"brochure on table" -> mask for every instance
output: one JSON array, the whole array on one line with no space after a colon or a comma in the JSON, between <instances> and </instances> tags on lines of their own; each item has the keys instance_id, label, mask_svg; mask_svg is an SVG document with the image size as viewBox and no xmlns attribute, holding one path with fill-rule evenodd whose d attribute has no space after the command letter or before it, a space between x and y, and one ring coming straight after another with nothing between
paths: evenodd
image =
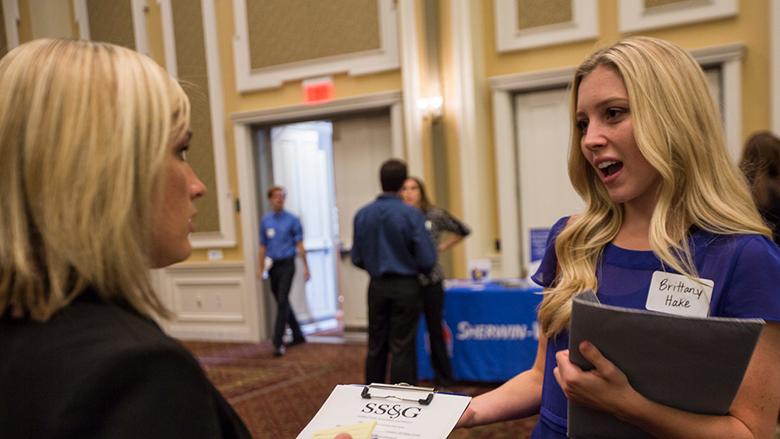
<instances>
[{"instance_id":1,"label":"brochure on table","mask_svg":"<svg viewBox=\"0 0 780 439\"><path fill-rule=\"evenodd\" d=\"M330 432L338 431L338 427L343 426L345 431L355 425L376 422L370 435L372 439L420 438L427 439L447 438L470 401L471 397L441 393L434 393L432 389L407 386L373 385L369 386L352 384L354 385L337 385L318 412L296 439L311 439L323 430Z\"/></svg>"}]
</instances>

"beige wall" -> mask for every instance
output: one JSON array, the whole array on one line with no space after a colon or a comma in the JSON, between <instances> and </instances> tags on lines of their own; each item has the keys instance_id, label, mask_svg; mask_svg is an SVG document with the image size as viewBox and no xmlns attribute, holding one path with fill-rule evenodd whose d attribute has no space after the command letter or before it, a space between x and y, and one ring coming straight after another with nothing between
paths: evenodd
<instances>
[{"instance_id":1,"label":"beige wall","mask_svg":"<svg viewBox=\"0 0 780 439\"><path fill-rule=\"evenodd\" d=\"M769 0L742 0L736 17L648 31L642 34L668 39L689 49L733 43L743 43L747 49L743 60L742 79L742 139L756 130L769 128L770 119L769 28ZM481 20L474 28L479 34L475 38L480 44L475 53L486 78L504 75L575 66L595 48L609 44L622 36L618 30L618 0L602 0L598 1L599 39L503 53L496 51L494 0L480 0ZM246 93L237 92L234 67L233 50L235 30L233 0L215 1L222 92L224 97L224 118L230 191L239 196L231 113L295 106L303 103L301 81L290 81L276 88ZM454 92L456 72L452 72L454 49L453 36L460 29L454 29L451 18L454 0L429 0L439 2L438 41L440 48L441 87L446 100L441 122L446 153L448 174L447 187L432 187L432 192L446 194L449 201L446 207L459 217L463 217L463 198L459 195L469 187L460 176L461 162L457 123L452 105L446 101ZM403 89L403 83L400 69L362 76L334 75L335 100ZM484 134L484 155L488 169L495 169L490 87L484 79L475 86L483 103L478 110L487 115L487 128ZM151 57L164 65L160 7L156 1L148 1L147 24ZM433 161L441 159L431 153L431 125L429 121L423 123L422 156L424 160L423 173L426 181L433 182ZM493 189L486 194L490 218L486 227L491 235L497 235L498 223L495 178L487 186ZM223 249L225 261L239 261L244 259L239 214L234 214L237 247ZM21 19L19 30L21 42L32 38L29 0L19 0ZM454 250L455 275L464 276L466 263L462 245ZM415 0L418 34L424 34L424 0ZM427 84L423 47L419 54L423 84ZM206 250L198 250L191 256L191 261L206 261Z\"/></svg>"},{"instance_id":2,"label":"beige wall","mask_svg":"<svg viewBox=\"0 0 780 439\"><path fill-rule=\"evenodd\" d=\"M669 40L689 50L741 42L746 48L742 64L742 137L743 141L754 131L770 128L770 52L769 1L751 1L739 1L739 14L735 17L639 32L635 33ZM611 44L627 34L621 34L618 29L618 0L600 0L598 13L599 25L599 39L556 45L534 49L500 53L496 50L494 1L482 1L485 35L483 49L485 68L489 77L521 73L527 73L567 67L575 67L595 49ZM494 158L494 142L490 131L490 147L486 154ZM493 217L498 221L498 209L494 201ZM452 189L458 188L458 178L452 178ZM489 96L489 85L485 84L482 92ZM492 121L492 108L488 108L489 117ZM446 3L453 0L440 0Z\"/></svg>"},{"instance_id":3,"label":"beige wall","mask_svg":"<svg viewBox=\"0 0 780 439\"><path fill-rule=\"evenodd\" d=\"M232 192L240 197L238 186L232 123L230 117L232 113L298 105L303 103L302 81L291 81L278 88L241 94L237 92L233 59L233 37L235 28L233 18L233 3L229 1L217 1L216 6L217 27L219 31L219 46L225 113L226 140L230 187ZM393 71L357 77L351 77L344 74L333 76L335 100L336 99L402 89L400 71ZM237 247L232 249L223 249L225 260L243 260L242 240L239 215L235 214L235 220L237 225L236 232ZM191 261L207 261L206 250L196 250L191 257Z\"/></svg>"},{"instance_id":4,"label":"beige wall","mask_svg":"<svg viewBox=\"0 0 780 439\"><path fill-rule=\"evenodd\" d=\"M769 1L739 1L739 14L735 17L641 32L641 34L669 40L687 49L694 49L731 43L743 43L747 49L743 60L742 79L743 107L743 138L747 138L751 132L769 127L769 21ZM551 47L500 54L496 51L494 35L485 39L484 51L487 76L494 76L575 66L596 48L608 45L625 35L618 32L618 0L599 0L599 30L600 36L598 40L556 45ZM485 29L494 29L494 13L492 0L483 2Z\"/></svg>"},{"instance_id":5,"label":"beige wall","mask_svg":"<svg viewBox=\"0 0 780 439\"><path fill-rule=\"evenodd\" d=\"M229 1L217 1L216 6L216 18L217 22L222 84L225 113L224 118L230 191L241 198L238 189L237 172L231 114L238 112L299 105L303 103L302 81L292 81L277 88L247 93L238 93L235 81L235 71L233 61L233 37L235 30L233 18L233 3ZM364 95L402 89L400 71L391 71L357 77L352 77L342 74L333 76L335 99ZM164 65L164 50L162 44L162 32L160 26L160 9L156 2L152 2L148 16L150 32L150 51L158 62ZM222 249L225 261L243 261L243 253L240 223L240 216L237 212L234 216L236 224L236 247ZM207 249L194 251L189 261L197 262L207 261Z\"/></svg>"}]
</instances>

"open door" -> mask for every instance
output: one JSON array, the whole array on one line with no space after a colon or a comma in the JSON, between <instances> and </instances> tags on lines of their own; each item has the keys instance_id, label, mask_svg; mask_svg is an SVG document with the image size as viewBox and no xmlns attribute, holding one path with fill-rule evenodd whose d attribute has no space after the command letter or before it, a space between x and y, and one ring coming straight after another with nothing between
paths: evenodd
<instances>
[{"instance_id":1,"label":"open door","mask_svg":"<svg viewBox=\"0 0 780 439\"><path fill-rule=\"evenodd\" d=\"M308 122L271 128L271 141L273 176L273 183L287 188L286 210L300 217L304 232L304 245L311 275L310 282L304 282L302 262L296 259L296 272L290 292L290 301L302 325L311 324L312 330L321 329L317 323L327 327L335 326L338 309L335 268L338 253L335 246L338 241L338 223L334 221L335 209L332 156L332 125L328 122Z\"/></svg>"}]
</instances>

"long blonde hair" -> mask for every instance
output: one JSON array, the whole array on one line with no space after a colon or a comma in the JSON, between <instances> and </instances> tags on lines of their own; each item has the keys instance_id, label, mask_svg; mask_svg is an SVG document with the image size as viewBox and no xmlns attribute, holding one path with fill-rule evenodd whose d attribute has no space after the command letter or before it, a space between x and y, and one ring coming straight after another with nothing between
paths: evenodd
<instances>
[{"instance_id":1,"label":"long blonde hair","mask_svg":"<svg viewBox=\"0 0 780 439\"><path fill-rule=\"evenodd\" d=\"M45 321L89 286L105 299L126 303L145 315L170 315L152 289L148 276L152 212L160 196L158 181L166 148L189 127L189 101L179 85L154 61L128 49L103 43L42 38L17 47L0 60L0 214L0 314Z\"/></svg>"},{"instance_id":2,"label":"long blonde hair","mask_svg":"<svg viewBox=\"0 0 780 439\"><path fill-rule=\"evenodd\" d=\"M666 266L689 276L697 276L687 238L691 225L716 234L756 233L771 236L756 209L745 181L738 169L730 160L725 148L719 113L709 92L703 72L695 60L683 49L666 41L647 37L631 37L594 53L579 66L573 80L571 94L571 138L568 165L571 183L586 203L585 212L572 219L557 238L555 247L559 268L553 285L540 306L539 319L545 334L551 336L565 329L570 319L572 296L586 289L597 290L596 266L604 247L616 237L623 220L622 207L612 202L591 165L582 155L575 115L580 82L599 65L608 66L620 75L626 87L636 142L641 153L660 175L657 203L650 224L649 240L652 250Z\"/></svg>"}]
</instances>

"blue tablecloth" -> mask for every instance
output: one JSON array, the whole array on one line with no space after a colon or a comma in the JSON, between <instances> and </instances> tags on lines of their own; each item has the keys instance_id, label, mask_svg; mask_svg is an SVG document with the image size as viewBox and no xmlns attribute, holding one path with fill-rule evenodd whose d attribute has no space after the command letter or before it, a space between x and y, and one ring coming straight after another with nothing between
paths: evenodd
<instances>
[{"instance_id":1,"label":"blue tablecloth","mask_svg":"<svg viewBox=\"0 0 780 439\"><path fill-rule=\"evenodd\" d=\"M536 317L536 309L542 298L539 287L509 287L493 282L484 284L462 284L445 288L444 323L445 340L452 362L454 375L457 380L468 381L502 382L531 367L535 357L539 333ZM433 378L425 319L421 318L417 339L418 378L428 380Z\"/></svg>"}]
</instances>

